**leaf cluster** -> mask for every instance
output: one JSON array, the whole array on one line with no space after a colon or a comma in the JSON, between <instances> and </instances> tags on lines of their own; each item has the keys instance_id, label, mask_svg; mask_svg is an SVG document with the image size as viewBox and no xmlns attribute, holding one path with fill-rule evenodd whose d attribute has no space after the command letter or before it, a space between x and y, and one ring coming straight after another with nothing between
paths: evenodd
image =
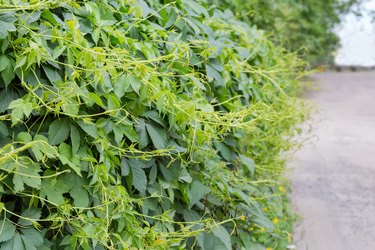
<instances>
[{"instance_id":1,"label":"leaf cluster","mask_svg":"<svg viewBox=\"0 0 375 250\"><path fill-rule=\"evenodd\" d=\"M17 1L5 0L0 2L0 214L0 249L180 249L189 248L212 249L247 249L267 247L284 250L288 243L292 218L287 205L286 194L278 188L285 184L281 176L284 166L280 153L293 147L290 138L295 132L294 125L304 119L305 112L296 98L304 64L293 54L269 40L262 32L235 17L231 10L221 11L205 0L149 1L110 0L106 1ZM275 217L280 218L280 223L272 222Z\"/></svg>"},{"instance_id":2,"label":"leaf cluster","mask_svg":"<svg viewBox=\"0 0 375 250\"><path fill-rule=\"evenodd\" d=\"M270 33L274 41L292 51L298 51L299 54L312 65L327 64L333 63L334 53L341 44L334 30L336 26L340 23L341 16L349 11L353 11L361 0L327 0L323 1L319 0L271 0L267 1L259 0L212 0L224 9L230 8L240 19L244 20L261 29L265 30Z\"/></svg>"}]
</instances>

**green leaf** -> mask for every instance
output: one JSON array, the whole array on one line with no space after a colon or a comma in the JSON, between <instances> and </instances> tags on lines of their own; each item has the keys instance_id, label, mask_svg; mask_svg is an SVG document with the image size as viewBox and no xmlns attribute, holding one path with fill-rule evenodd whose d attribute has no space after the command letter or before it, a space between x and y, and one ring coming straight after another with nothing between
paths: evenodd
<instances>
[{"instance_id":1,"label":"green leaf","mask_svg":"<svg viewBox=\"0 0 375 250\"><path fill-rule=\"evenodd\" d=\"M91 102L92 100L93 102L101 107L105 106L104 105L101 99L97 94L91 92L88 94Z\"/></svg>"},{"instance_id":2,"label":"green leaf","mask_svg":"<svg viewBox=\"0 0 375 250\"><path fill-rule=\"evenodd\" d=\"M118 98L122 98L125 94L125 93L130 92L130 88L131 84L129 78L124 74L123 74L115 81L114 88L114 92Z\"/></svg>"},{"instance_id":3,"label":"green leaf","mask_svg":"<svg viewBox=\"0 0 375 250\"><path fill-rule=\"evenodd\" d=\"M212 233L202 233L198 235L198 244L201 248L203 250L227 250L227 248L223 242L217 237Z\"/></svg>"},{"instance_id":4,"label":"green leaf","mask_svg":"<svg viewBox=\"0 0 375 250\"><path fill-rule=\"evenodd\" d=\"M10 61L6 55L0 55L0 72L4 70L8 65L9 63L10 65Z\"/></svg>"},{"instance_id":5,"label":"green leaf","mask_svg":"<svg viewBox=\"0 0 375 250\"><path fill-rule=\"evenodd\" d=\"M80 146L80 134L77 128L73 125L71 125L70 132L70 136L72 147L72 153L75 154L76 154Z\"/></svg>"},{"instance_id":6,"label":"green leaf","mask_svg":"<svg viewBox=\"0 0 375 250\"><path fill-rule=\"evenodd\" d=\"M212 230L214 231L212 231L215 236L222 241L225 246L227 250L232 250L232 248L231 239L229 234L225 228L221 225L219 225Z\"/></svg>"},{"instance_id":7,"label":"green leaf","mask_svg":"<svg viewBox=\"0 0 375 250\"><path fill-rule=\"evenodd\" d=\"M40 209L34 208L29 208L25 210L21 213L22 217L28 218L33 220L37 220L41 217L41 213L42 213ZM19 218L17 224L24 227L33 225L32 224L32 221L21 218Z\"/></svg>"},{"instance_id":8,"label":"green leaf","mask_svg":"<svg viewBox=\"0 0 375 250\"><path fill-rule=\"evenodd\" d=\"M129 175L130 171L130 169L128 161L124 158L122 158L121 163L121 175L125 177Z\"/></svg>"},{"instance_id":9,"label":"green leaf","mask_svg":"<svg viewBox=\"0 0 375 250\"><path fill-rule=\"evenodd\" d=\"M77 176L75 178L77 181L73 187L70 191L70 194L74 200L74 206L79 207L88 207L89 205L89 196L87 190L83 187L84 183L82 179Z\"/></svg>"},{"instance_id":10,"label":"green leaf","mask_svg":"<svg viewBox=\"0 0 375 250\"><path fill-rule=\"evenodd\" d=\"M147 131L154 145L157 149L161 149L166 148L168 142L168 138L165 130L164 129L150 124L146 124Z\"/></svg>"},{"instance_id":11,"label":"green leaf","mask_svg":"<svg viewBox=\"0 0 375 250\"><path fill-rule=\"evenodd\" d=\"M220 73L213 67L207 64L206 65L206 71L208 78L209 76L209 81L211 81L215 80L215 86L221 86L225 87L225 84L223 79Z\"/></svg>"},{"instance_id":12,"label":"green leaf","mask_svg":"<svg viewBox=\"0 0 375 250\"><path fill-rule=\"evenodd\" d=\"M142 82L139 78L133 75L132 75L130 76L129 76L127 80L129 81L132 88L139 96L139 92Z\"/></svg>"},{"instance_id":13,"label":"green leaf","mask_svg":"<svg viewBox=\"0 0 375 250\"><path fill-rule=\"evenodd\" d=\"M66 113L68 115L75 116L79 113L80 105L75 99L71 98L66 98L63 102L62 106L61 107L64 113Z\"/></svg>"},{"instance_id":14,"label":"green leaf","mask_svg":"<svg viewBox=\"0 0 375 250\"><path fill-rule=\"evenodd\" d=\"M146 147L149 143L149 139L147 133L146 124L144 120L145 119L139 119L139 123L137 127L136 128L137 133L138 131L139 139L139 145L140 149L142 149Z\"/></svg>"},{"instance_id":15,"label":"green leaf","mask_svg":"<svg viewBox=\"0 0 375 250\"><path fill-rule=\"evenodd\" d=\"M132 164L130 164L131 171L132 173L133 185L137 190L143 194L145 193L147 184L147 177L144 171L140 166L136 166Z\"/></svg>"},{"instance_id":16,"label":"green leaf","mask_svg":"<svg viewBox=\"0 0 375 250\"><path fill-rule=\"evenodd\" d=\"M12 110L11 115L12 124L14 125L21 121L25 115L26 117L30 116L31 113L33 109L33 103L31 103L22 99L16 99L10 103L8 109L10 109Z\"/></svg>"},{"instance_id":17,"label":"green leaf","mask_svg":"<svg viewBox=\"0 0 375 250\"><path fill-rule=\"evenodd\" d=\"M77 175L82 177L81 170L79 166L78 166L74 163L73 162L72 147L69 145L65 143L61 143L58 148L59 154L58 156L60 160L64 165L68 165L70 168L74 170Z\"/></svg>"},{"instance_id":18,"label":"green leaf","mask_svg":"<svg viewBox=\"0 0 375 250\"><path fill-rule=\"evenodd\" d=\"M165 28L169 28L170 27L176 22L177 18L177 14L175 10L175 8L171 8L168 15L168 20L166 24L165 23Z\"/></svg>"},{"instance_id":19,"label":"green leaf","mask_svg":"<svg viewBox=\"0 0 375 250\"><path fill-rule=\"evenodd\" d=\"M121 129L124 134L131 142L135 143L139 142L139 138L138 135L133 126L129 125L124 125L126 126L122 126Z\"/></svg>"},{"instance_id":20,"label":"green leaf","mask_svg":"<svg viewBox=\"0 0 375 250\"><path fill-rule=\"evenodd\" d=\"M107 94L108 105L108 109L111 110L119 109L121 106L121 104L119 100L116 95L112 94L108 95Z\"/></svg>"},{"instance_id":21,"label":"green leaf","mask_svg":"<svg viewBox=\"0 0 375 250\"><path fill-rule=\"evenodd\" d=\"M0 13L0 39L5 39L7 36L9 31L10 32L16 31L16 27L15 27L14 23L16 19L14 17L14 13Z\"/></svg>"},{"instance_id":22,"label":"green leaf","mask_svg":"<svg viewBox=\"0 0 375 250\"><path fill-rule=\"evenodd\" d=\"M21 237L22 239L26 250L37 250L37 247L41 246L43 243L43 237L40 232L39 232L33 228L28 228L26 229L21 229L21 233L22 231Z\"/></svg>"},{"instance_id":23,"label":"green leaf","mask_svg":"<svg viewBox=\"0 0 375 250\"><path fill-rule=\"evenodd\" d=\"M16 60L15 68L14 69L20 68L21 67L26 63L27 57L28 56L22 56L22 57Z\"/></svg>"},{"instance_id":24,"label":"green leaf","mask_svg":"<svg viewBox=\"0 0 375 250\"><path fill-rule=\"evenodd\" d=\"M47 199L51 202L56 204L59 205L63 204L65 201L63 194L69 192L70 188L69 189L69 184L65 182L65 181L60 175L56 177L44 178L42 181L42 185L40 195L42 198L47 197ZM44 175L47 176L55 174L56 173L50 170L46 170Z\"/></svg>"},{"instance_id":25,"label":"green leaf","mask_svg":"<svg viewBox=\"0 0 375 250\"><path fill-rule=\"evenodd\" d=\"M51 83L55 83L57 81L62 81L62 79L60 75L57 70L45 65L44 64L43 68L46 74L48 79Z\"/></svg>"},{"instance_id":26,"label":"green leaf","mask_svg":"<svg viewBox=\"0 0 375 250\"><path fill-rule=\"evenodd\" d=\"M8 220L7 219L3 219L0 223L0 242L4 242L9 240L13 238L16 232L16 226Z\"/></svg>"},{"instance_id":27,"label":"green leaf","mask_svg":"<svg viewBox=\"0 0 375 250\"><path fill-rule=\"evenodd\" d=\"M100 36L100 28L96 28L92 33L92 38L95 43L95 44L99 44L98 43Z\"/></svg>"},{"instance_id":28,"label":"green leaf","mask_svg":"<svg viewBox=\"0 0 375 250\"><path fill-rule=\"evenodd\" d=\"M12 238L3 244L1 246L0 250L25 250L25 247L21 237L20 234L16 233L13 238Z\"/></svg>"},{"instance_id":29,"label":"green leaf","mask_svg":"<svg viewBox=\"0 0 375 250\"><path fill-rule=\"evenodd\" d=\"M190 191L190 197L189 208L190 208L205 196L211 192L211 189L207 186L196 180L196 181L193 182Z\"/></svg>"},{"instance_id":30,"label":"green leaf","mask_svg":"<svg viewBox=\"0 0 375 250\"><path fill-rule=\"evenodd\" d=\"M61 119L53 121L49 127L48 134L49 143L52 145L56 145L61 143L65 141L69 136L70 128L70 122L68 119L64 118Z\"/></svg>"},{"instance_id":31,"label":"green leaf","mask_svg":"<svg viewBox=\"0 0 375 250\"><path fill-rule=\"evenodd\" d=\"M52 146L48 144L48 140L45 136L41 135L35 135L34 138L34 142L36 142L32 145L31 149L37 161L43 160L42 159L45 154L48 158L55 158L58 156L58 152L55 147Z\"/></svg>"},{"instance_id":32,"label":"green leaf","mask_svg":"<svg viewBox=\"0 0 375 250\"><path fill-rule=\"evenodd\" d=\"M231 162L233 159L233 153L230 149L225 143L221 142L216 142L215 145L218 150L222 156L226 161Z\"/></svg>"},{"instance_id":33,"label":"green leaf","mask_svg":"<svg viewBox=\"0 0 375 250\"><path fill-rule=\"evenodd\" d=\"M9 130L7 126L4 122L0 122L0 135L5 136L9 136Z\"/></svg>"},{"instance_id":34,"label":"green leaf","mask_svg":"<svg viewBox=\"0 0 375 250\"><path fill-rule=\"evenodd\" d=\"M121 125L115 125L113 128L113 132L115 136L115 140L118 146L119 144L120 146L123 137L123 133L121 129Z\"/></svg>"},{"instance_id":35,"label":"green leaf","mask_svg":"<svg viewBox=\"0 0 375 250\"><path fill-rule=\"evenodd\" d=\"M15 77L14 68L14 61L10 59L7 64L5 68L2 72L1 74L4 81L5 87L7 88L10 83L14 78Z\"/></svg>"},{"instance_id":36,"label":"green leaf","mask_svg":"<svg viewBox=\"0 0 375 250\"><path fill-rule=\"evenodd\" d=\"M63 46L59 47L61 46L56 46L53 51L53 53L52 58L55 59L59 57L64 51L66 48L66 46Z\"/></svg>"},{"instance_id":37,"label":"green leaf","mask_svg":"<svg viewBox=\"0 0 375 250\"><path fill-rule=\"evenodd\" d=\"M78 123L77 124L81 127L80 128L83 130L89 135L94 138L98 138L98 130L96 126L94 124L90 123L86 123L80 120L76 122Z\"/></svg>"},{"instance_id":38,"label":"green leaf","mask_svg":"<svg viewBox=\"0 0 375 250\"><path fill-rule=\"evenodd\" d=\"M157 176L157 166L155 165L154 164L151 168L149 175L149 184L153 184L156 180Z\"/></svg>"},{"instance_id":39,"label":"green leaf","mask_svg":"<svg viewBox=\"0 0 375 250\"><path fill-rule=\"evenodd\" d=\"M181 167L179 178L179 180L189 183L191 183L192 182L192 178L188 171L187 171L186 167Z\"/></svg>"},{"instance_id":40,"label":"green leaf","mask_svg":"<svg viewBox=\"0 0 375 250\"><path fill-rule=\"evenodd\" d=\"M165 122L162 117L160 117L159 113L156 111L148 111L144 113L143 116L149 118L159 124L163 127L165 127Z\"/></svg>"},{"instance_id":41,"label":"green leaf","mask_svg":"<svg viewBox=\"0 0 375 250\"><path fill-rule=\"evenodd\" d=\"M32 137L29 133L25 132L20 132L17 136L17 140L22 142L27 143L32 141Z\"/></svg>"},{"instance_id":42,"label":"green leaf","mask_svg":"<svg viewBox=\"0 0 375 250\"><path fill-rule=\"evenodd\" d=\"M239 154L241 161L252 175L253 176L254 176L255 170L255 162L250 158L246 156L241 154L240 156Z\"/></svg>"},{"instance_id":43,"label":"green leaf","mask_svg":"<svg viewBox=\"0 0 375 250\"><path fill-rule=\"evenodd\" d=\"M25 157L19 157L17 161L16 163L15 161L15 172L13 177L14 189L17 192L25 190L24 185L25 184L31 187L39 189L41 185L41 179L39 173L41 170L40 165L34 162L29 158Z\"/></svg>"},{"instance_id":44,"label":"green leaf","mask_svg":"<svg viewBox=\"0 0 375 250\"><path fill-rule=\"evenodd\" d=\"M18 98L18 95L14 92L13 91L4 89L0 93L0 113L1 113L5 112L8 108L10 103L14 100Z\"/></svg>"},{"instance_id":45,"label":"green leaf","mask_svg":"<svg viewBox=\"0 0 375 250\"><path fill-rule=\"evenodd\" d=\"M193 0L184 0L184 4L185 2L188 7L189 5L189 9L191 9L196 13L200 15L202 15L202 14L207 17L209 16L207 9L203 6L197 1Z\"/></svg>"},{"instance_id":46,"label":"green leaf","mask_svg":"<svg viewBox=\"0 0 375 250\"><path fill-rule=\"evenodd\" d=\"M240 238L242 242L245 249L258 250L264 250L264 246L253 241L251 235L247 232L241 232L240 234Z\"/></svg>"},{"instance_id":47,"label":"green leaf","mask_svg":"<svg viewBox=\"0 0 375 250\"><path fill-rule=\"evenodd\" d=\"M72 198L73 198L73 202L74 206L79 207L88 207L89 205L89 196L87 190L83 186L88 185L87 180L75 174L71 173L68 174L64 175L63 178L64 182L69 184L69 193Z\"/></svg>"}]
</instances>

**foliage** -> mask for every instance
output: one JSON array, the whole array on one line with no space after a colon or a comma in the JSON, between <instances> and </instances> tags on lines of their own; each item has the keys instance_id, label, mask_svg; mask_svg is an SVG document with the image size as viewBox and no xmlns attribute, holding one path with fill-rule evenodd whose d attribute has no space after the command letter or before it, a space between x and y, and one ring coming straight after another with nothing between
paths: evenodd
<instances>
[{"instance_id":1,"label":"foliage","mask_svg":"<svg viewBox=\"0 0 375 250\"><path fill-rule=\"evenodd\" d=\"M230 10L220 11L203 0L153 1L110 0L106 1L5 1L0 4L0 168L1 175L0 196L1 225L0 242L2 249L180 249L189 248L212 249L265 249L284 249L289 244L292 218L288 206L285 182L281 176L284 164L279 154L293 146L289 139L295 132L293 126L304 118L304 111L294 97L298 89L303 63L293 54L269 41L262 32L235 18Z\"/></svg>"},{"instance_id":2,"label":"foliage","mask_svg":"<svg viewBox=\"0 0 375 250\"><path fill-rule=\"evenodd\" d=\"M298 51L308 61L313 65L320 64L333 63L333 52L340 46L339 39L334 31L335 26L339 24L341 15L352 10L361 0L270 0L266 1L260 0L211 0L214 2L220 2L220 6L231 9L242 19L262 29L269 31L273 36L275 41L281 44L291 51Z\"/></svg>"}]
</instances>

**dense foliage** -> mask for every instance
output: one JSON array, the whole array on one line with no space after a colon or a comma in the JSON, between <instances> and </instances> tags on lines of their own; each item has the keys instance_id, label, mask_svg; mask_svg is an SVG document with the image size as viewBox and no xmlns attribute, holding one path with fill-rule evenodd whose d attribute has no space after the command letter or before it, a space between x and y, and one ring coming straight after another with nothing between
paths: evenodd
<instances>
[{"instance_id":1,"label":"dense foliage","mask_svg":"<svg viewBox=\"0 0 375 250\"><path fill-rule=\"evenodd\" d=\"M294 125L303 119L304 114L293 95L298 91L301 63L295 55L275 45L260 31L235 17L230 10L221 11L206 1L182 0L175 1L139 0L78 1L68 0L21 1L3 0L0 4L0 217L0 249L180 249L189 248L212 249L285 249L291 240L291 216L287 199L287 187L281 175L285 164L279 153L290 148Z\"/></svg>"},{"instance_id":2,"label":"dense foliage","mask_svg":"<svg viewBox=\"0 0 375 250\"><path fill-rule=\"evenodd\" d=\"M257 0L210 0L217 3L218 1L224 9L229 8L240 18L256 26L269 32L273 35L273 40L281 44L291 51L297 51L308 61L313 65L332 63L334 53L340 45L339 40L333 29L340 23L340 16L352 9L361 0Z\"/></svg>"}]
</instances>

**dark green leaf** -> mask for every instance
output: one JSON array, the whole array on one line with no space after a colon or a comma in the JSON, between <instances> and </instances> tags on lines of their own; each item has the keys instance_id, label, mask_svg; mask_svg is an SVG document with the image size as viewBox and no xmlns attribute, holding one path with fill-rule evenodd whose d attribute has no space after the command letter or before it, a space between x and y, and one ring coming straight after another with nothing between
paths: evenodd
<instances>
[{"instance_id":1,"label":"dark green leaf","mask_svg":"<svg viewBox=\"0 0 375 250\"><path fill-rule=\"evenodd\" d=\"M9 130L8 128L4 122L0 122L0 135L4 136L8 136L9 134Z\"/></svg>"},{"instance_id":2,"label":"dark green leaf","mask_svg":"<svg viewBox=\"0 0 375 250\"><path fill-rule=\"evenodd\" d=\"M115 81L114 88L114 93L118 96L116 97L121 98L123 97L125 93L130 91L130 88L131 84L129 78L124 74L123 74Z\"/></svg>"},{"instance_id":3,"label":"dark green leaf","mask_svg":"<svg viewBox=\"0 0 375 250\"><path fill-rule=\"evenodd\" d=\"M89 135L94 138L97 138L98 136L98 130L96 126L94 124L90 123L86 123L82 121L77 121L77 123L83 131L84 131Z\"/></svg>"},{"instance_id":4,"label":"dark green leaf","mask_svg":"<svg viewBox=\"0 0 375 250\"><path fill-rule=\"evenodd\" d=\"M147 184L147 177L143 169L139 166L138 166L131 164L130 166L132 174L133 184L133 185L137 190L143 194L145 193Z\"/></svg>"},{"instance_id":5,"label":"dark green leaf","mask_svg":"<svg viewBox=\"0 0 375 250\"><path fill-rule=\"evenodd\" d=\"M10 61L6 55L0 55L0 72L4 70L10 63Z\"/></svg>"},{"instance_id":6,"label":"dark green leaf","mask_svg":"<svg viewBox=\"0 0 375 250\"><path fill-rule=\"evenodd\" d=\"M251 174L254 176L255 170L255 162L250 158L244 155L239 155L242 163L243 163Z\"/></svg>"},{"instance_id":7,"label":"dark green leaf","mask_svg":"<svg viewBox=\"0 0 375 250\"><path fill-rule=\"evenodd\" d=\"M32 220L36 220L40 218L42 213L40 209L34 208L29 208L25 210L21 213L22 217L31 219ZM19 218L17 224L24 227L30 226L32 225L32 221L21 218Z\"/></svg>"},{"instance_id":8,"label":"dark green leaf","mask_svg":"<svg viewBox=\"0 0 375 250\"><path fill-rule=\"evenodd\" d=\"M124 177L129 175L130 171L130 169L128 161L124 158L122 158L121 163L121 175L124 176Z\"/></svg>"},{"instance_id":9,"label":"dark green leaf","mask_svg":"<svg viewBox=\"0 0 375 250\"><path fill-rule=\"evenodd\" d=\"M227 250L227 248L223 242L217 237L212 233L200 233L202 234L198 235L198 244L201 248L203 250Z\"/></svg>"},{"instance_id":10,"label":"dark green leaf","mask_svg":"<svg viewBox=\"0 0 375 250\"><path fill-rule=\"evenodd\" d=\"M15 92L8 90L5 89L0 92L0 113L1 113L5 112L8 108L10 103L14 100L18 98L17 94Z\"/></svg>"},{"instance_id":11,"label":"dark green leaf","mask_svg":"<svg viewBox=\"0 0 375 250\"><path fill-rule=\"evenodd\" d=\"M43 237L40 232L39 232L33 228L28 228L26 229L21 229L22 235L21 233L21 237L22 239L26 250L37 250L37 247L42 245L43 243Z\"/></svg>"},{"instance_id":12,"label":"dark green leaf","mask_svg":"<svg viewBox=\"0 0 375 250\"><path fill-rule=\"evenodd\" d=\"M225 246L227 250L232 250L232 248L231 239L229 234L225 228L221 225L218 225L218 226L214 228L213 233L218 239L220 239Z\"/></svg>"},{"instance_id":13,"label":"dark green leaf","mask_svg":"<svg viewBox=\"0 0 375 250\"><path fill-rule=\"evenodd\" d=\"M195 180L196 181L193 181L190 191L190 197L189 208L190 208L205 196L211 192L211 189L207 186L203 184L199 181Z\"/></svg>"},{"instance_id":14,"label":"dark green leaf","mask_svg":"<svg viewBox=\"0 0 375 250\"><path fill-rule=\"evenodd\" d=\"M191 176L185 167L182 167L180 171L179 180L189 183L193 182L192 181L192 177Z\"/></svg>"},{"instance_id":15,"label":"dark green leaf","mask_svg":"<svg viewBox=\"0 0 375 250\"><path fill-rule=\"evenodd\" d=\"M70 131L70 135L72 147L72 153L75 154L76 154L80 146L80 134L77 128L73 125L71 125Z\"/></svg>"},{"instance_id":16,"label":"dark green leaf","mask_svg":"<svg viewBox=\"0 0 375 250\"><path fill-rule=\"evenodd\" d=\"M169 12L167 24L166 22L165 27L168 28L172 26L176 21L177 20L177 16L176 12L174 8L171 8Z\"/></svg>"},{"instance_id":17,"label":"dark green leaf","mask_svg":"<svg viewBox=\"0 0 375 250\"><path fill-rule=\"evenodd\" d=\"M147 131L154 145L157 149L162 149L167 147L168 139L166 132L163 128L150 124L146 124Z\"/></svg>"},{"instance_id":18,"label":"dark green leaf","mask_svg":"<svg viewBox=\"0 0 375 250\"><path fill-rule=\"evenodd\" d=\"M13 238L12 238L3 244L1 246L0 250L24 250L26 249L23 242L21 237L20 234L16 233Z\"/></svg>"},{"instance_id":19,"label":"dark green leaf","mask_svg":"<svg viewBox=\"0 0 375 250\"><path fill-rule=\"evenodd\" d=\"M57 81L61 81L62 79L60 75L56 69L54 69L48 66L44 65L43 68L48 78L51 83L55 83Z\"/></svg>"},{"instance_id":20,"label":"dark green leaf","mask_svg":"<svg viewBox=\"0 0 375 250\"><path fill-rule=\"evenodd\" d=\"M74 206L79 207L87 207L89 204L89 196L87 191L84 186L88 185L87 180L83 178L72 173L68 173L70 174L67 174L63 177L64 181L70 185L69 189L70 189L69 193L72 198L73 198L73 202Z\"/></svg>"},{"instance_id":21,"label":"dark green leaf","mask_svg":"<svg viewBox=\"0 0 375 250\"><path fill-rule=\"evenodd\" d=\"M215 81L215 86L221 86L225 87L225 84L223 79L220 73L215 69L211 66L207 64L206 65L206 70L207 76L208 76L210 81L216 80Z\"/></svg>"},{"instance_id":22,"label":"dark green leaf","mask_svg":"<svg viewBox=\"0 0 375 250\"><path fill-rule=\"evenodd\" d=\"M137 133L133 127L134 126L126 125L124 126L122 126L121 129L124 134L131 142L135 143L139 142L138 134Z\"/></svg>"},{"instance_id":23,"label":"dark green leaf","mask_svg":"<svg viewBox=\"0 0 375 250\"><path fill-rule=\"evenodd\" d=\"M2 219L4 220L0 221L0 242L4 242L9 240L14 237L14 236L16 232L16 226L8 220L6 219Z\"/></svg>"},{"instance_id":24,"label":"dark green leaf","mask_svg":"<svg viewBox=\"0 0 375 250\"><path fill-rule=\"evenodd\" d=\"M5 68L1 73L2 78L3 78L6 89L7 88L11 81L15 78L14 67L14 61L11 59L9 59L5 67Z\"/></svg>"},{"instance_id":25,"label":"dark green leaf","mask_svg":"<svg viewBox=\"0 0 375 250\"><path fill-rule=\"evenodd\" d=\"M139 145L140 149L142 149L146 147L149 143L149 139L147 133L146 125L144 119L139 119L139 123L137 127L136 128L137 133L138 131L139 139Z\"/></svg>"},{"instance_id":26,"label":"dark green leaf","mask_svg":"<svg viewBox=\"0 0 375 250\"><path fill-rule=\"evenodd\" d=\"M52 145L57 145L63 142L69 137L70 127L70 122L68 119L64 118L61 119L57 120L56 120L52 122L50 126L48 131L48 135L49 143Z\"/></svg>"},{"instance_id":27,"label":"dark green leaf","mask_svg":"<svg viewBox=\"0 0 375 250\"><path fill-rule=\"evenodd\" d=\"M138 95L139 93L139 91L142 83L140 79L133 75L132 75L130 76L129 76L127 80L129 81L132 88Z\"/></svg>"},{"instance_id":28,"label":"dark green leaf","mask_svg":"<svg viewBox=\"0 0 375 250\"><path fill-rule=\"evenodd\" d=\"M0 13L0 39L4 39L7 37L8 33L9 32L16 31L16 26L15 28L14 21L16 20L14 17L14 13Z\"/></svg>"}]
</instances>

